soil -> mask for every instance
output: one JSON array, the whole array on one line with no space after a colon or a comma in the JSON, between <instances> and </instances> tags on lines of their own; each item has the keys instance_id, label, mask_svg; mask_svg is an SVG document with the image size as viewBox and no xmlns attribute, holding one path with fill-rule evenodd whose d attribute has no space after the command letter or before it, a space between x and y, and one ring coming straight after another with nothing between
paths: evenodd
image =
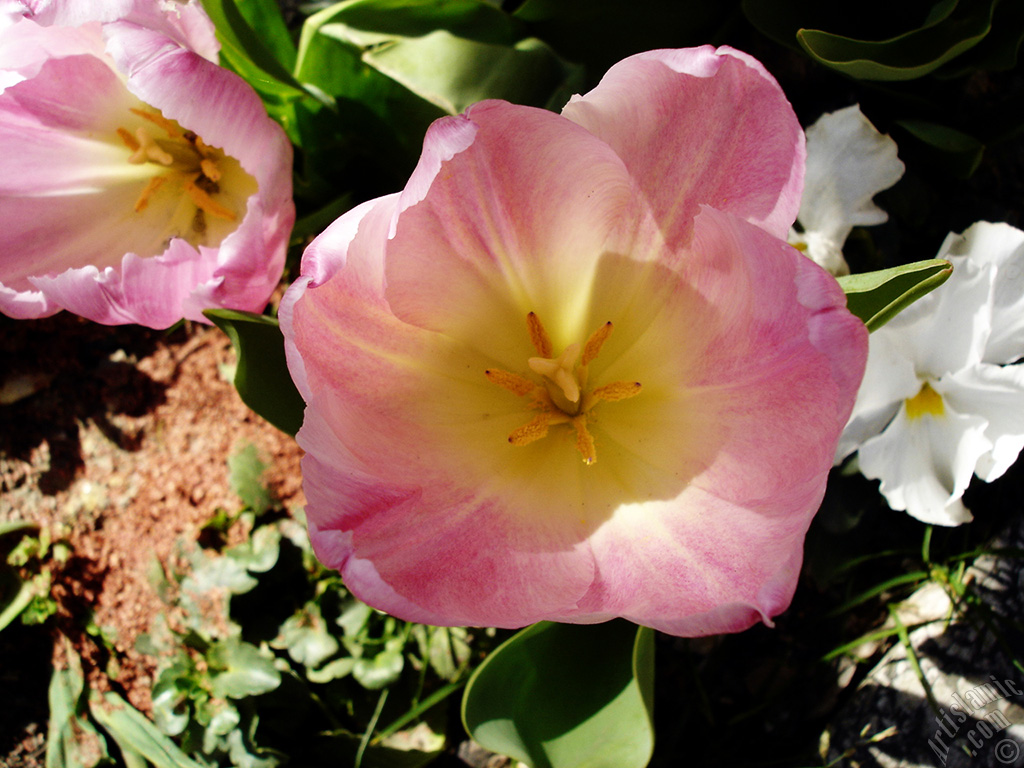
<instances>
[{"instance_id":1,"label":"soil","mask_svg":"<svg viewBox=\"0 0 1024 768\"><path fill-rule=\"evenodd\" d=\"M62 563L50 561L57 611L54 629L68 635L96 686L109 679L98 670L110 657L103 643L83 631L89 612L120 660L115 685L139 710L148 711L155 659L136 652L135 642L163 607L146 575L155 560L166 566L180 541L196 541L200 529L218 510L237 511L242 504L230 487L227 458L251 443L269 466L264 478L273 496L288 508L304 505L299 468L301 453L295 441L247 409L229 380L235 357L227 336L215 328L187 324L168 333L133 327L103 327L65 313L40 321L0 321L0 521L28 520L48 531L52 540L66 542L72 555ZM53 664L61 664L62 645L53 643L42 628L10 626L0 637L0 766L40 766L47 714L46 689Z\"/></svg>"}]
</instances>

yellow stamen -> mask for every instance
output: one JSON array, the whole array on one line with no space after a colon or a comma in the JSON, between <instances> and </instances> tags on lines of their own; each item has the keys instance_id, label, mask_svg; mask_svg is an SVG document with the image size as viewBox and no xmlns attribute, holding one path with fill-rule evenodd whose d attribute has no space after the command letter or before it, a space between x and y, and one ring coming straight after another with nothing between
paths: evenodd
<instances>
[{"instance_id":1,"label":"yellow stamen","mask_svg":"<svg viewBox=\"0 0 1024 768\"><path fill-rule=\"evenodd\" d=\"M590 394L593 398L595 403L601 400L612 402L631 398L639 394L642 387L639 382L634 382L616 381L594 389Z\"/></svg>"},{"instance_id":2,"label":"yellow stamen","mask_svg":"<svg viewBox=\"0 0 1024 768\"><path fill-rule=\"evenodd\" d=\"M527 323L531 341L539 356L545 358L550 358L553 353L552 343L539 319L535 313L531 311L527 316Z\"/></svg>"},{"instance_id":3,"label":"yellow stamen","mask_svg":"<svg viewBox=\"0 0 1024 768\"><path fill-rule=\"evenodd\" d=\"M138 127L135 133L138 146L128 158L128 162L132 164L141 164L152 162L166 166L171 166L174 160L173 156L160 147L144 127Z\"/></svg>"},{"instance_id":4,"label":"yellow stamen","mask_svg":"<svg viewBox=\"0 0 1024 768\"><path fill-rule=\"evenodd\" d=\"M131 133L126 129L122 127L118 127L117 132L119 136L129 149L134 153L138 151L140 147L139 143Z\"/></svg>"},{"instance_id":5,"label":"yellow stamen","mask_svg":"<svg viewBox=\"0 0 1024 768\"><path fill-rule=\"evenodd\" d=\"M537 415L529 422L513 431L508 438L508 442L515 446L524 446L543 438L548 434L550 424L567 423L569 418L562 414L546 411Z\"/></svg>"},{"instance_id":6,"label":"yellow stamen","mask_svg":"<svg viewBox=\"0 0 1024 768\"><path fill-rule=\"evenodd\" d=\"M211 181L215 182L219 181L221 177L221 172L216 164L213 160L204 157L200 162L200 167L204 176Z\"/></svg>"},{"instance_id":7,"label":"yellow stamen","mask_svg":"<svg viewBox=\"0 0 1024 768\"><path fill-rule=\"evenodd\" d=\"M137 213L142 211L147 207L152 196L168 180L164 175L151 178L134 205L134 211Z\"/></svg>"},{"instance_id":8,"label":"yellow stamen","mask_svg":"<svg viewBox=\"0 0 1024 768\"><path fill-rule=\"evenodd\" d=\"M576 433L576 447L583 458L585 464L589 466L596 462L596 452L593 438L587 428L587 418L584 414L580 414L572 419L572 423Z\"/></svg>"},{"instance_id":9,"label":"yellow stamen","mask_svg":"<svg viewBox=\"0 0 1024 768\"><path fill-rule=\"evenodd\" d=\"M586 344L580 361L582 366L586 366L597 357L603 345L611 334L613 329L613 323L607 322L591 335Z\"/></svg>"},{"instance_id":10,"label":"yellow stamen","mask_svg":"<svg viewBox=\"0 0 1024 768\"><path fill-rule=\"evenodd\" d=\"M522 376L499 369L487 369L484 373L487 378L490 382L502 387L519 396L526 395L538 387L534 382Z\"/></svg>"},{"instance_id":11,"label":"yellow stamen","mask_svg":"<svg viewBox=\"0 0 1024 768\"><path fill-rule=\"evenodd\" d=\"M929 383L925 382L916 396L905 401L908 420L914 420L927 415L941 417L945 412L944 403L941 395L934 390Z\"/></svg>"},{"instance_id":12,"label":"yellow stamen","mask_svg":"<svg viewBox=\"0 0 1024 768\"><path fill-rule=\"evenodd\" d=\"M169 138L180 138L181 134L174 123L161 115L134 108L128 108L132 113L160 127L167 133Z\"/></svg>"},{"instance_id":13,"label":"yellow stamen","mask_svg":"<svg viewBox=\"0 0 1024 768\"><path fill-rule=\"evenodd\" d=\"M184 190L196 206L202 210L218 218L224 219L228 221L235 221L237 217L235 213L215 201L193 181L189 181L184 184Z\"/></svg>"}]
</instances>

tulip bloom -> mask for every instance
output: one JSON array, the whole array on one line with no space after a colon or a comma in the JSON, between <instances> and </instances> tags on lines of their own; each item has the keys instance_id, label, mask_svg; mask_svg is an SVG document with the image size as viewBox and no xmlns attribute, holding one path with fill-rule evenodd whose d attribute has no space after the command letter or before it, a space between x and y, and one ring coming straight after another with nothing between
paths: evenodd
<instances>
[{"instance_id":1,"label":"tulip bloom","mask_svg":"<svg viewBox=\"0 0 1024 768\"><path fill-rule=\"evenodd\" d=\"M185 3L69 0L32 0L23 6L24 16L9 9L0 31L0 221L0 311L17 318L38 318L65 309L104 324L137 323L161 329L184 317L203 322L202 310L213 307L261 311L280 278L295 208L291 200L291 147L281 128L269 119L256 93L236 75L218 66L214 28L196 0Z\"/></svg>"},{"instance_id":2,"label":"tulip bloom","mask_svg":"<svg viewBox=\"0 0 1024 768\"><path fill-rule=\"evenodd\" d=\"M836 281L783 240L800 204L804 136L778 85L756 61L735 50L704 48L638 54L613 67L594 91L571 100L561 115L492 100L435 123L427 133L421 160L403 192L364 203L335 222L305 251L301 274L280 308L290 370L307 403L300 441L311 539L317 553L363 601L400 617L431 624L517 627L544 619L590 624L619 616L671 633L692 636L743 629L786 608L795 588L806 529L821 500L834 447L853 402L867 352L866 330L848 311Z\"/></svg>"},{"instance_id":3,"label":"tulip bloom","mask_svg":"<svg viewBox=\"0 0 1024 768\"><path fill-rule=\"evenodd\" d=\"M1024 365L1020 361L1024 356L1024 232L1008 225L977 222L961 235L950 234L937 255L949 260L955 269L944 286L921 299L872 335L866 375L849 424L839 444L837 460L859 450L859 468L867 478L881 480L880 489L890 506L927 523L950 526L970 521L972 516L961 500L974 474L987 483L1003 475L1024 448Z\"/></svg>"}]
</instances>

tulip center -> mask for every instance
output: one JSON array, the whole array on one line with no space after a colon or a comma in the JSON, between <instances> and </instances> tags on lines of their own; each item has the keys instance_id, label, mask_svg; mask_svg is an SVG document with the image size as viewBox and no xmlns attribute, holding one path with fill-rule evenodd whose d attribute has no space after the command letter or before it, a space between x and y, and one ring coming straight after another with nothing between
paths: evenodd
<instances>
[{"instance_id":1,"label":"tulip center","mask_svg":"<svg viewBox=\"0 0 1024 768\"><path fill-rule=\"evenodd\" d=\"M941 395L934 390L929 383L925 382L917 395L906 400L907 419L914 420L926 415L940 417L944 415L945 409Z\"/></svg>"},{"instance_id":2,"label":"tulip center","mask_svg":"<svg viewBox=\"0 0 1024 768\"><path fill-rule=\"evenodd\" d=\"M116 132L130 152L127 160L130 165L151 167L153 171L134 204L134 213L139 214L158 208L160 214L170 220L169 235L188 240L193 246L218 244L225 234L234 229L245 206L237 206L238 198L245 199L239 192L244 187L255 188L255 182L237 163L220 149L207 145L200 136L155 112L132 108L131 113L145 121L132 131L120 126ZM236 187L234 195L223 188L225 184ZM217 230L211 238L210 228Z\"/></svg>"},{"instance_id":3,"label":"tulip center","mask_svg":"<svg viewBox=\"0 0 1024 768\"><path fill-rule=\"evenodd\" d=\"M552 343L538 316L531 311L527 316L527 325L531 341L538 355L527 359L527 367L540 381L500 369L487 369L484 374L490 381L520 397L530 396L529 408L539 411L530 421L512 432L507 441L516 446L524 446L546 437L552 425L568 424L575 434L577 448L587 466L596 462L596 447L587 422L594 418L593 411L598 402L628 399L641 393L640 382L617 381L590 389L588 382L589 367L613 331L613 323L607 322L595 331L581 348L579 343L570 344L558 355L554 357Z\"/></svg>"}]
</instances>

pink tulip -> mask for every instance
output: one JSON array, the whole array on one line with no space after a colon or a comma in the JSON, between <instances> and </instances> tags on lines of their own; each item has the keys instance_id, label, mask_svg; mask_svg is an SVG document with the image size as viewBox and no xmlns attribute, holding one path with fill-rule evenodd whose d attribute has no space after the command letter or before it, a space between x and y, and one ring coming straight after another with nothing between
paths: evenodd
<instances>
[{"instance_id":1,"label":"pink tulip","mask_svg":"<svg viewBox=\"0 0 1024 768\"><path fill-rule=\"evenodd\" d=\"M310 534L317 553L361 599L398 617L432 624L519 627L542 619L591 624L618 616L680 636L741 630L785 610L795 589L805 533L822 497L835 446L852 407L866 360L867 335L834 279L784 241L799 208L804 158L803 133L779 87L758 62L735 50L704 48L638 54L614 66L598 86L557 114L496 101L482 102L460 116L441 119L428 131L421 160L403 192L364 203L333 223L305 252L301 273L280 308L291 373L308 404L300 441Z\"/></svg>"},{"instance_id":2,"label":"pink tulip","mask_svg":"<svg viewBox=\"0 0 1024 768\"><path fill-rule=\"evenodd\" d=\"M202 310L217 307L261 311L280 279L294 211L291 195L291 147L282 130L268 117L256 93L236 75L218 66L213 26L197 1L161 3L138 0L25 0L22 16L5 6L5 23L0 25L0 283L0 311L14 318L39 318L65 309L104 324L136 323L162 329L184 317L203 322Z\"/></svg>"}]
</instances>

